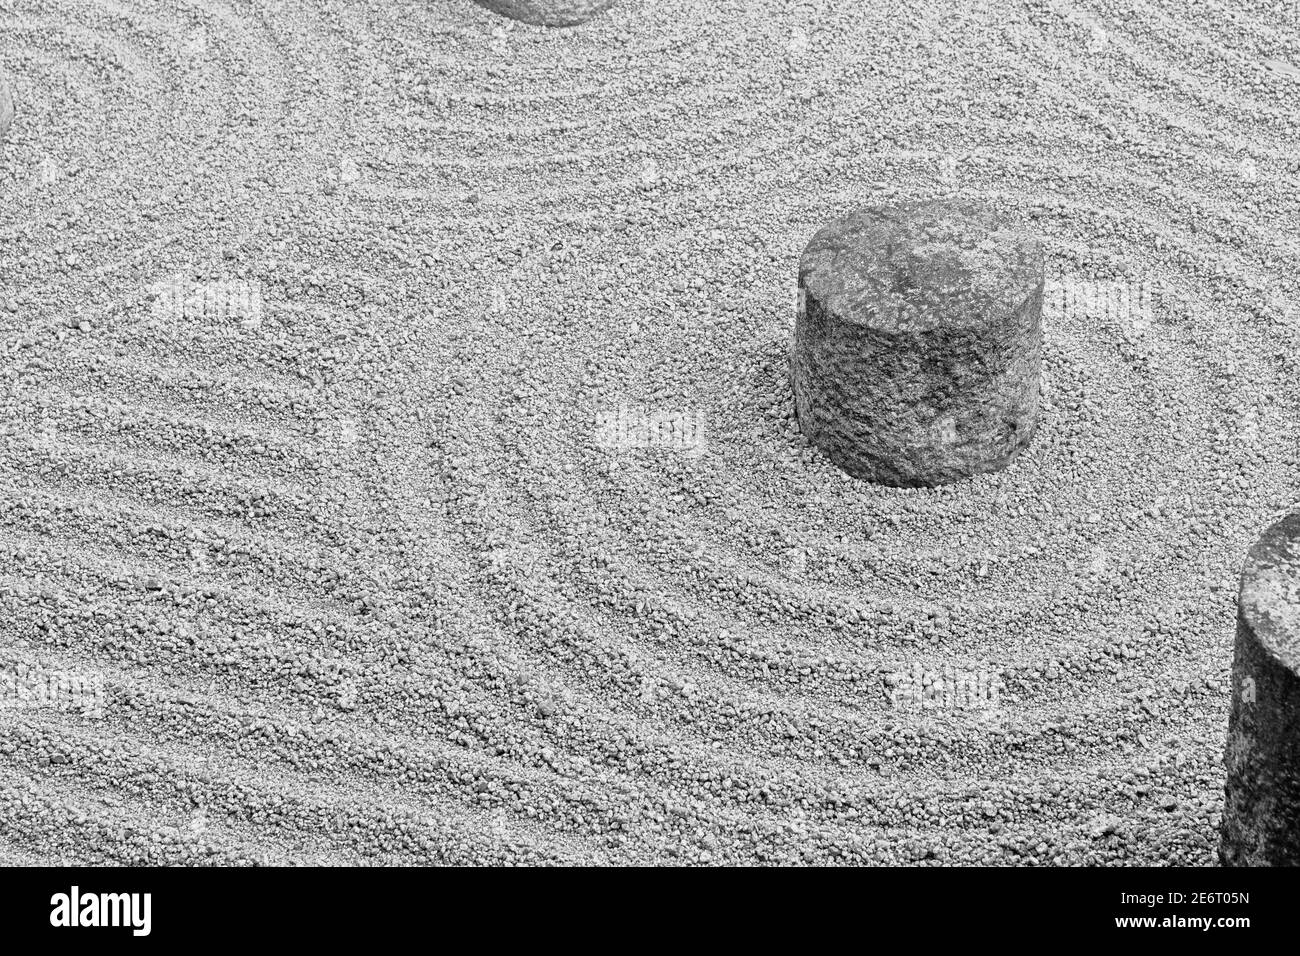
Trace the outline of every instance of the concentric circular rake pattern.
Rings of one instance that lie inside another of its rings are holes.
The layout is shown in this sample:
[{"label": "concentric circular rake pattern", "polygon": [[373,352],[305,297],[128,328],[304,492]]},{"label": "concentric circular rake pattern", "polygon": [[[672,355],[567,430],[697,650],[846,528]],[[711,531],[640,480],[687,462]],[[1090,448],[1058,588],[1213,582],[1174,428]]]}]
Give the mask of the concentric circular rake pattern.
[{"label": "concentric circular rake pattern", "polygon": [[[637,10],[652,21],[623,32],[621,18],[597,17],[583,29],[563,32],[448,27],[475,55],[430,50],[426,35],[409,24],[395,24],[414,74],[398,109],[374,112],[375,135],[392,146],[353,191],[380,204],[399,199],[432,215],[476,216],[486,227],[529,223],[534,217],[584,230],[601,221],[607,229],[626,229],[653,205],[664,223],[697,191],[741,189],[763,157],[796,153],[805,118],[801,98],[812,92],[849,97],[854,79],[868,69],[869,59],[856,48],[818,57],[798,14],[730,1],[716,9],[729,25],[696,22],[690,35],[676,33],[679,13],[646,3]],[[563,84],[519,61],[523,53],[545,55],[566,77]],[[625,69],[629,60],[656,64],[652,70]],[[835,26],[850,19],[847,9],[835,13]],[[744,43],[727,42],[730,30],[745,37]],[[718,143],[734,143],[737,148],[716,149]]]},{"label": "concentric circular rake pattern", "polygon": [[[103,716],[50,707],[0,721],[0,773],[23,784],[0,795],[18,853],[114,862],[1211,862],[1216,839],[1233,581],[1249,533],[1293,496],[1300,415],[1291,314],[1297,262],[1282,215],[1296,189],[1284,138],[1285,71],[1240,72],[1250,50],[1288,59],[1264,16],[1223,27],[1213,13],[1151,3],[1123,22],[1078,6],[1008,16],[1003,7],[919,25],[904,7],[744,0],[632,2],[573,31],[515,28],[466,4],[204,3],[170,19],[153,4],[86,1],[2,14],[0,56],[23,108],[0,170],[0,251],[27,248],[17,291],[0,289],[0,320],[13,374],[1,379],[5,503],[0,522],[0,666],[41,665],[105,680]],[[1033,442],[1008,469],[935,489],[882,488],[847,478],[798,437],[786,364],[797,261],[810,233],[846,209],[941,194],[977,199],[1041,238],[1047,257],[1041,419]]]},{"label": "concentric circular rake pattern", "polygon": [[[316,55],[333,56],[329,29],[317,25],[286,33],[271,23],[273,14],[251,10],[229,15],[184,5],[174,9],[129,2],[106,13],[97,2],[76,2],[43,9],[39,3],[13,14],[5,27],[11,85],[23,91],[23,113],[32,117],[20,149],[12,154],[11,214],[31,226],[46,228],[70,208],[99,208],[118,212],[109,242],[74,236],[73,276],[126,274],[128,282],[149,282],[139,265],[179,266],[211,254],[209,249],[186,249],[188,237],[221,231],[217,244],[230,248],[261,228],[267,193],[318,179],[326,157],[337,152],[330,141],[348,128],[347,109],[334,95],[291,79],[294,67]],[[40,296],[49,278],[67,267],[59,260],[46,275],[34,257],[22,282],[26,296]],[[291,146],[278,143],[276,129],[291,117],[298,134]],[[363,67],[340,64],[339,80]]]}]

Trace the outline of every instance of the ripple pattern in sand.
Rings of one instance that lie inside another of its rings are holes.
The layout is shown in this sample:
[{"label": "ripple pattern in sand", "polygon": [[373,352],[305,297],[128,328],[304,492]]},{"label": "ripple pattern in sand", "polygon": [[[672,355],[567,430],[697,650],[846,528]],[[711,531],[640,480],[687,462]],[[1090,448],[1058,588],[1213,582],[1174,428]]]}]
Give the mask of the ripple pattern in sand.
[{"label": "ripple pattern in sand", "polygon": [[[32,707],[0,723],[0,801],[14,823],[6,857],[151,862],[1209,862],[1216,820],[1235,572],[1254,530],[1296,499],[1296,167],[1288,138],[1296,99],[1285,30],[1261,9],[1224,22],[1154,1],[1120,22],[1100,4],[1053,4],[1011,15],[993,5],[628,1],[579,30],[523,29],[460,0],[393,3],[77,3],[16,3],[1,13],[0,60],[20,106],[0,164],[0,256],[13,265],[0,296],[5,362],[0,665],[100,675],[107,689],[103,716]],[[817,226],[852,203],[941,193],[977,196],[1041,233],[1048,247],[1046,419],[1032,448],[1008,471],[932,492],[877,488],[846,479],[801,443],[792,425],[784,360],[798,251]],[[678,411],[704,426],[691,440],[612,448],[601,425]]]}]

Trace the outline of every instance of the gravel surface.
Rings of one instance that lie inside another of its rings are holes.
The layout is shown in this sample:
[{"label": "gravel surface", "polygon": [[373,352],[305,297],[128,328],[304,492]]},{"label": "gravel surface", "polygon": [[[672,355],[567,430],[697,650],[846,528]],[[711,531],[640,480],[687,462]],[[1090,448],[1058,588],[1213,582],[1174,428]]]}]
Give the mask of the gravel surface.
[{"label": "gravel surface", "polygon": [[[637,863],[1212,864],[1217,846],[1237,578],[1246,547],[1295,499],[1300,458],[1296,114],[1300,32],[1293,4],[864,2],[844,0],[626,0],[575,29],[527,27],[466,1],[0,0],[0,66],[18,107],[0,154],[0,672],[70,675],[103,691],[94,708],[68,705],[68,688],[0,710],[0,863]],[[850,479],[798,437],[787,370],[799,255],[817,229],[853,207],[943,196],[977,199],[1042,240],[1047,261],[1041,422],[1033,442],[1007,469],[937,489],[892,489]]]}]

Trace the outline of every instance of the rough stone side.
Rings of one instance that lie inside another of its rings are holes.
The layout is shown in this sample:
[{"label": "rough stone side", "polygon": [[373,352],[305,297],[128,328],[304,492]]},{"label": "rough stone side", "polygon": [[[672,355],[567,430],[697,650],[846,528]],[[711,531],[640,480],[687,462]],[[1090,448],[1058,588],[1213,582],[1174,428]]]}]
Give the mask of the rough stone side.
[{"label": "rough stone side", "polygon": [[14,107],[11,92],[4,80],[0,78],[0,143],[4,140],[14,115]]},{"label": "rough stone side", "polygon": [[1294,514],[1270,528],[1251,551],[1241,581],[1233,672],[1233,693],[1225,758],[1227,773],[1219,859],[1226,866],[1300,866],[1300,680],[1295,643],[1300,636],[1295,620],[1300,611],[1300,514]]},{"label": "rough stone side", "polygon": [[481,6],[496,13],[524,23],[547,26],[573,26],[582,24],[612,6],[618,0],[474,0]]}]

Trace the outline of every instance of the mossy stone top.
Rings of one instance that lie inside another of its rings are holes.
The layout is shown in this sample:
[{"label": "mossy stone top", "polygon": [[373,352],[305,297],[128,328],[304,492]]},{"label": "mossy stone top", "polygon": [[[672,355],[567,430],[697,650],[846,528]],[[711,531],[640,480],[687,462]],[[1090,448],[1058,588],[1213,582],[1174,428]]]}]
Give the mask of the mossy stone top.
[{"label": "mossy stone top", "polygon": [[1043,251],[1037,239],[1001,224],[988,209],[975,203],[943,200],[861,208],[817,231],[801,259],[800,285],[838,318],[888,332],[908,328],[922,331],[942,326],[970,326],[1016,311],[1040,287],[1043,271]]}]

